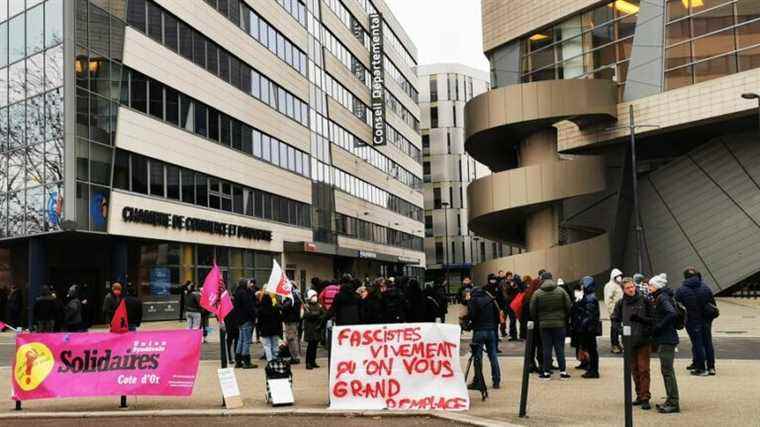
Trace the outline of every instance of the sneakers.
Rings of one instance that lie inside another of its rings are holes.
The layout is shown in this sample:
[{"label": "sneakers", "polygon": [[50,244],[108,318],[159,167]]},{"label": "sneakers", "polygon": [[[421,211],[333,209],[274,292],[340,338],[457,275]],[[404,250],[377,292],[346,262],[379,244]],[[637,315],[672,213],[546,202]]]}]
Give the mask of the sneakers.
[{"label": "sneakers", "polygon": [[715,376],[716,374],[716,372],[714,368],[710,368],[709,370],[708,368],[708,374],[711,376]]},{"label": "sneakers", "polygon": [[680,409],[678,405],[674,405],[668,402],[667,402],[662,405],[656,405],[656,408],[659,413],[665,414],[676,413],[680,412]]},{"label": "sneakers", "polygon": [[691,370],[691,375],[698,376],[706,376],[711,375],[707,372],[709,371],[702,370],[698,370],[696,369],[692,371]]},{"label": "sneakers", "polygon": [[468,390],[475,390],[479,391],[483,389],[482,385],[478,383],[472,382],[474,383],[469,384],[467,387]]},{"label": "sneakers", "polygon": [[650,410],[651,408],[651,406],[649,400],[643,400],[641,404],[641,409],[644,410]]},{"label": "sneakers", "polygon": [[632,402],[633,407],[634,406],[638,406],[643,404],[644,400],[638,399],[638,398]]},{"label": "sneakers", "polygon": [[296,365],[300,364],[300,359],[296,358],[291,358],[289,362],[291,366],[292,365]]},{"label": "sneakers", "polygon": [[691,371],[695,370],[695,367],[693,363],[689,365],[685,368],[689,371]]},{"label": "sneakers", "polygon": [[582,363],[574,367],[574,369],[579,370],[588,370],[589,368],[589,367],[588,363]]},{"label": "sneakers", "polygon": [[572,377],[567,373],[568,372],[563,371],[560,374],[560,379],[568,379]]},{"label": "sneakers", "polygon": [[600,378],[600,376],[598,372],[592,372],[591,371],[584,373],[582,376],[582,378],[591,379],[596,379]]},{"label": "sneakers", "polygon": [[494,383],[492,388],[495,389],[500,389],[500,383]]},{"label": "sneakers", "polygon": [[539,374],[539,379],[546,380],[550,380],[552,376],[551,377],[551,373],[548,372],[544,372]]}]

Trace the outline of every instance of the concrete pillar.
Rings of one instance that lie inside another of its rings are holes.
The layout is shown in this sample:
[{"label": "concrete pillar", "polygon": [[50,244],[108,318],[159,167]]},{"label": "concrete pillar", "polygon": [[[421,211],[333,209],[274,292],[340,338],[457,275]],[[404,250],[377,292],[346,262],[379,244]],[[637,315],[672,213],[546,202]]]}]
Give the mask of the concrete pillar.
[{"label": "concrete pillar", "polygon": [[[558,243],[558,221],[557,210],[554,206],[550,205],[526,216],[526,245],[529,252],[548,248]],[[557,133],[555,128],[551,127],[532,134],[520,143],[520,167],[524,167],[537,165],[558,160],[557,147]]]}]

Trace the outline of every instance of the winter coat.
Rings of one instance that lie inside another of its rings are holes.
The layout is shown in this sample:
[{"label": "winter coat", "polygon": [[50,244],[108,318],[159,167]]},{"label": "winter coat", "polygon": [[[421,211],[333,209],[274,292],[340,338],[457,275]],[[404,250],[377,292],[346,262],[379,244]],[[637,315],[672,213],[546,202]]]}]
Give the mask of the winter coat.
[{"label": "winter coat", "polygon": [[[248,322],[255,323],[257,316],[257,305],[253,293],[245,286],[238,286],[235,291],[234,311],[238,326]],[[190,310],[186,306],[186,310]]]},{"label": "winter coat", "polygon": [[5,319],[12,327],[21,327],[21,322],[23,309],[22,298],[22,294],[20,289],[16,288],[11,290],[6,301],[6,308]]},{"label": "winter coat", "polygon": [[301,318],[301,311],[302,303],[300,297],[294,293],[291,298],[286,298],[283,300],[281,312],[282,312],[283,320],[286,323],[298,323]]},{"label": "winter coat", "polygon": [[611,318],[616,304],[622,299],[624,294],[621,285],[615,281],[615,277],[622,276],[622,273],[619,269],[615,268],[610,272],[610,280],[606,284],[604,288],[604,301],[610,318]]},{"label": "winter coat", "polygon": [[438,304],[440,310],[439,317],[445,316],[448,310],[448,300],[446,290],[441,284],[436,284],[433,288],[434,294]]},{"label": "winter coat", "polygon": [[363,302],[361,306],[361,318],[362,324],[380,324],[385,323],[385,310],[383,296],[381,295],[370,292],[367,297]]},{"label": "winter coat", "polygon": [[651,326],[653,319],[653,307],[646,297],[636,292],[634,296],[630,297],[626,294],[616,305],[611,318],[613,322],[620,323],[631,326],[631,340],[632,348],[637,348],[651,343]]},{"label": "winter coat", "polygon": [[125,298],[125,304],[127,312],[127,317],[128,323],[130,327],[138,327],[141,325],[143,312],[143,305],[141,301],[135,297],[128,294]]},{"label": "winter coat", "polygon": [[70,299],[64,308],[64,325],[67,330],[71,331],[78,330],[82,328],[83,322],[82,311],[83,305],[79,298],[74,297]]},{"label": "winter coat", "polygon": [[677,315],[674,305],[673,297],[674,293],[672,289],[664,287],[651,294],[651,296],[654,300],[654,313],[652,331],[654,343],[660,345],[678,345],[679,341],[678,335],[675,326],[675,322]]},{"label": "winter coat", "polygon": [[425,322],[425,307],[424,294],[417,284],[416,286],[409,286],[406,294],[407,300],[406,313],[406,321],[409,323]]},{"label": "winter coat", "polygon": [[281,336],[283,332],[282,317],[279,306],[273,305],[271,298],[268,295],[263,297],[258,312],[258,322],[260,330],[260,335],[263,337]]},{"label": "winter coat", "polygon": [[596,286],[592,278],[587,276],[582,279],[582,284],[584,295],[582,299],[577,303],[578,321],[574,328],[574,332],[578,334],[591,335],[595,336],[598,332],[598,324],[600,320],[600,311],[599,302],[595,294]]},{"label": "winter coat", "polygon": [[565,328],[572,304],[569,297],[565,291],[557,287],[556,283],[551,278],[543,281],[539,289],[535,292],[530,301],[530,310],[531,318],[538,320],[540,324],[540,328]]},{"label": "winter coat", "polygon": [[407,302],[406,296],[402,290],[396,285],[392,285],[387,289],[383,295],[385,306],[385,318],[387,323],[402,323],[406,322],[406,315],[408,303]]},{"label": "winter coat", "polygon": [[59,307],[56,298],[52,295],[44,295],[36,298],[33,308],[34,318],[35,322],[57,321],[61,315],[58,313]]},{"label": "winter coat", "polygon": [[424,301],[424,312],[423,321],[431,323],[436,321],[436,318],[440,317],[441,313],[440,304],[434,289],[435,288],[429,287],[423,291]]},{"label": "winter coat", "polygon": [[686,309],[687,313],[686,320],[688,325],[702,325],[705,321],[704,314],[705,306],[709,303],[715,303],[714,297],[711,290],[705,285],[699,277],[695,276],[684,281],[682,285],[675,293],[675,299],[682,303]]},{"label": "winter coat", "polygon": [[336,295],[330,310],[330,317],[335,317],[335,323],[337,326],[348,325],[355,325],[361,323],[360,312],[360,299],[350,285],[343,285],[340,292]]},{"label": "winter coat", "polygon": [[471,297],[469,302],[467,315],[472,322],[473,331],[484,330],[496,330],[499,324],[499,311],[498,304],[494,296],[490,294],[482,287],[477,287],[472,290]]},{"label": "winter coat", "polygon": [[322,337],[323,325],[326,312],[322,306],[317,302],[309,302],[304,305],[303,324],[303,337],[304,341],[319,341]]},{"label": "winter coat", "polygon": [[200,300],[201,296],[200,291],[195,290],[187,293],[185,297],[185,312],[192,312],[196,313],[201,312]]},{"label": "winter coat", "polygon": [[105,297],[103,303],[102,310],[105,322],[110,323],[117,308],[120,302],[122,297],[118,297],[112,293],[108,293]]}]

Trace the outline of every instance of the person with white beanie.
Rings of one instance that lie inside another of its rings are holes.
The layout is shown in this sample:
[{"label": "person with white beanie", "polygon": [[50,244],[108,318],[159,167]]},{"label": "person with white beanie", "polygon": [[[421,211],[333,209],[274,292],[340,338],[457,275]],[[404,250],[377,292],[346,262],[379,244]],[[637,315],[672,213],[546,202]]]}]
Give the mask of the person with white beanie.
[{"label": "person with white beanie", "polygon": [[667,285],[667,276],[664,272],[651,278],[648,283],[648,289],[654,303],[654,312],[652,329],[654,345],[657,345],[663,379],[667,397],[663,405],[656,405],[658,412],[663,413],[676,413],[680,411],[678,389],[674,367],[675,349],[679,342],[676,326],[676,320],[677,314],[673,300],[673,291]]},{"label": "person with white beanie", "polygon": [[318,293],[314,290],[310,288],[307,292],[307,300],[303,307],[303,317],[304,339],[307,343],[306,360],[306,369],[320,368],[316,363],[317,348],[323,331],[323,326],[326,310],[318,303]]}]

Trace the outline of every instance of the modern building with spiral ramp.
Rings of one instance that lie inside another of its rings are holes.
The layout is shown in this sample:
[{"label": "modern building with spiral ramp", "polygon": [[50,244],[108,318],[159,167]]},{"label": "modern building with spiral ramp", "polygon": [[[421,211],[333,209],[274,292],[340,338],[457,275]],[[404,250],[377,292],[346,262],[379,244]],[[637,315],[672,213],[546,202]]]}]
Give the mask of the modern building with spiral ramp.
[{"label": "modern building with spiral ramp", "polygon": [[[482,1],[483,48],[491,67],[491,90],[471,100],[465,107],[465,148],[472,157],[489,167],[492,173],[474,181],[468,186],[469,228],[484,237],[523,247],[523,253],[489,260],[474,267],[475,281],[483,281],[488,273],[506,270],[533,276],[542,268],[571,283],[589,274],[604,282],[610,269],[616,266],[629,276],[637,272],[639,254],[642,260],[641,272],[648,276],[666,272],[672,287],[681,286],[683,269],[695,266],[715,293],[731,294],[760,281],[760,37],[760,3],[744,0],[695,1],[637,0]],[[642,244],[636,239],[633,176],[638,180],[639,213],[643,229]],[[631,162],[629,107],[634,111],[637,163]]]}]

